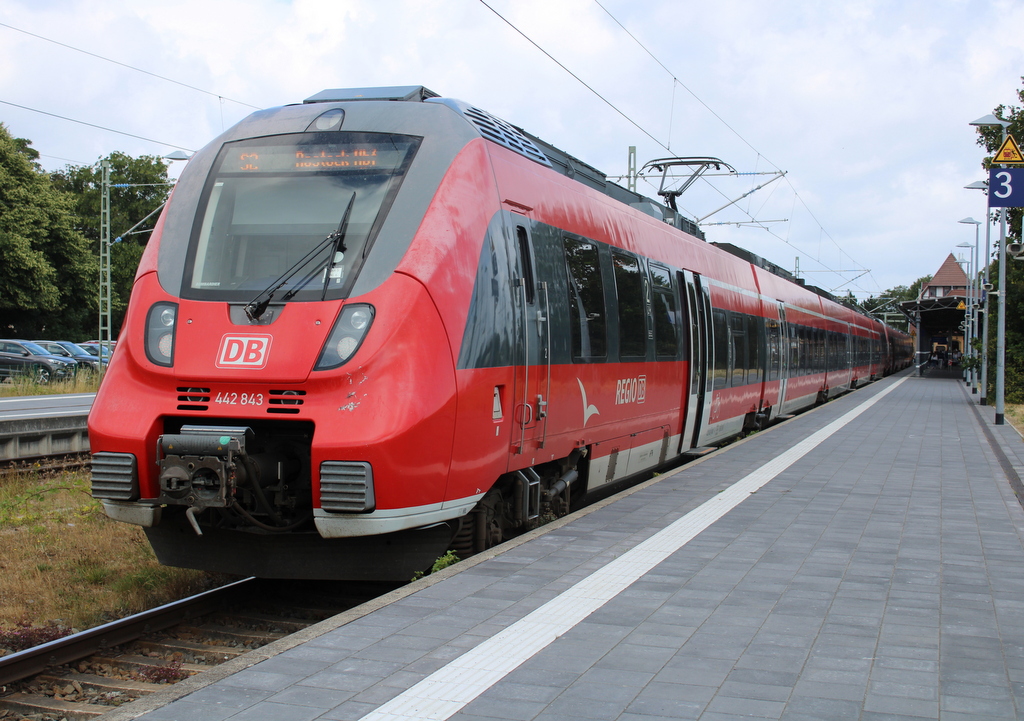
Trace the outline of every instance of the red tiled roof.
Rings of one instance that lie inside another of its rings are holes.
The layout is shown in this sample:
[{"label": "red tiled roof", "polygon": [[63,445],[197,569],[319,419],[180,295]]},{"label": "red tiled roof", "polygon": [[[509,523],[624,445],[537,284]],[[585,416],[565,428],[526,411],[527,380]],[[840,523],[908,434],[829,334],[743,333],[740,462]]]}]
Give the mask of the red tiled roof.
[{"label": "red tiled roof", "polygon": [[926,288],[933,286],[938,286],[954,288],[965,288],[968,284],[968,279],[966,274],[960,266],[952,252],[946,259],[934,275],[932,279],[922,287],[922,294]]}]

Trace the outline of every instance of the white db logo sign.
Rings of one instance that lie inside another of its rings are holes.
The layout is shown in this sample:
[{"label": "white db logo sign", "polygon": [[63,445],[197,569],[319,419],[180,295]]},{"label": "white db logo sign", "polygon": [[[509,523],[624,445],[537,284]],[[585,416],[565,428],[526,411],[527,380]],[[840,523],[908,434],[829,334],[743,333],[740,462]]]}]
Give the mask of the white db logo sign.
[{"label": "white db logo sign", "polygon": [[225,335],[221,342],[216,367],[221,368],[236,368],[241,367],[258,369],[265,367],[268,357],[272,336],[266,335],[247,335],[243,336]]}]

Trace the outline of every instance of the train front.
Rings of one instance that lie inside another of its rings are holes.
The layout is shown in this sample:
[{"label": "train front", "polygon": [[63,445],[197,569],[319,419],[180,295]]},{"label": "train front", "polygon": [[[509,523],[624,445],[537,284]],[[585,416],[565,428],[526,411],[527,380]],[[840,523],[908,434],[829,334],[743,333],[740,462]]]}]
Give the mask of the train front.
[{"label": "train front", "polygon": [[473,133],[443,105],[420,102],[430,91],[411,87],[416,102],[350,100],[337,90],[304,103],[255,113],[196,155],[185,170],[143,256],[116,351],[89,418],[93,459],[93,491],[111,518],[143,526],[162,564],[265,577],[407,579],[427,567],[449,544],[457,517],[470,509],[443,504],[454,433],[455,373],[445,328],[423,282],[396,269],[411,245],[444,175]]}]

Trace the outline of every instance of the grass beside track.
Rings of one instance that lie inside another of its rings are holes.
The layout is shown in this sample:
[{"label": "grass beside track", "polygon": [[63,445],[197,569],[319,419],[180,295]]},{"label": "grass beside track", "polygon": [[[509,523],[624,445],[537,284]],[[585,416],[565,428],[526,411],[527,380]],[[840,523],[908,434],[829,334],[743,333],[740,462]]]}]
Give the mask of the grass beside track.
[{"label": "grass beside track", "polygon": [[0,397],[7,397],[85,393],[93,393],[97,391],[99,386],[99,375],[95,373],[84,372],[78,374],[74,379],[63,381],[56,381],[43,385],[25,378],[9,379],[0,382]]},{"label": "grass beside track", "polygon": [[30,473],[0,475],[0,609],[0,635],[22,626],[61,626],[81,630],[197,593],[225,581],[202,572],[159,566],[140,527],[111,521],[103,512],[101,505],[90,496],[88,470],[45,475]]}]

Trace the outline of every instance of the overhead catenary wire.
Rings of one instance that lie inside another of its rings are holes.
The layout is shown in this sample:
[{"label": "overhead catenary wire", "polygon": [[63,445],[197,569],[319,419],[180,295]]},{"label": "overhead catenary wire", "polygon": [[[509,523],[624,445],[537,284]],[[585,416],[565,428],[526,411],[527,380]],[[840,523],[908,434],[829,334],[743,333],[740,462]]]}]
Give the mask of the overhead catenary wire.
[{"label": "overhead catenary wire", "polygon": [[[766,157],[749,141],[684,83],[652,52],[598,0],[593,0],[608,16],[619,27],[646,53],[673,79],[673,86],[676,82],[682,87],[743,143],[776,169],[781,170],[779,166]],[[795,197],[813,220],[818,226],[821,232],[839,251],[843,255],[865,270],[862,265],[846,251],[842,247],[831,235],[814,214],[790,180],[787,176],[784,180],[791,189]],[[820,264],[820,250],[817,259]]]},{"label": "overhead catenary wire", "polygon": [[591,86],[574,73],[565,65],[553,56],[514,24],[502,15],[484,0],[478,0],[500,19],[537,49],[555,63],[632,125],[657,144],[670,152],[668,146],[640,125]]},{"label": "overhead catenary wire", "polygon": [[258,110],[262,108],[242,101],[231,99],[217,93],[210,91],[127,64],[50,38],[18,28],[6,23],[0,22],[0,26],[65,48],[107,62],[172,83],[191,90],[202,93],[224,100]]},{"label": "overhead catenary wire", "polygon": [[[484,0],[479,0],[485,7],[592,93],[658,145],[671,152],[667,144],[658,139],[600,93],[547,51],[517,26],[505,17]],[[677,82],[743,142],[767,162],[778,169],[777,165],[764,156],[748,141],[683,83],[652,53],[609,12],[596,0],[594,1],[646,52]],[[822,232],[828,237],[841,253],[863,270],[870,271],[866,269],[844,250],[827,232],[808,207],[787,177],[787,184]],[[745,214],[757,225],[778,239],[810,257],[807,251],[782,238],[743,209],[739,208]],[[826,264],[820,260],[820,250],[813,259],[820,265],[827,269]],[[708,185],[725,197],[721,190],[710,184]],[[869,292],[855,285],[862,292]]]},{"label": "overhead catenary wire", "polygon": [[176,144],[150,138],[126,132],[49,112],[3,100],[0,100],[0,104],[2,104],[74,123],[146,141],[194,153],[195,149]]}]

